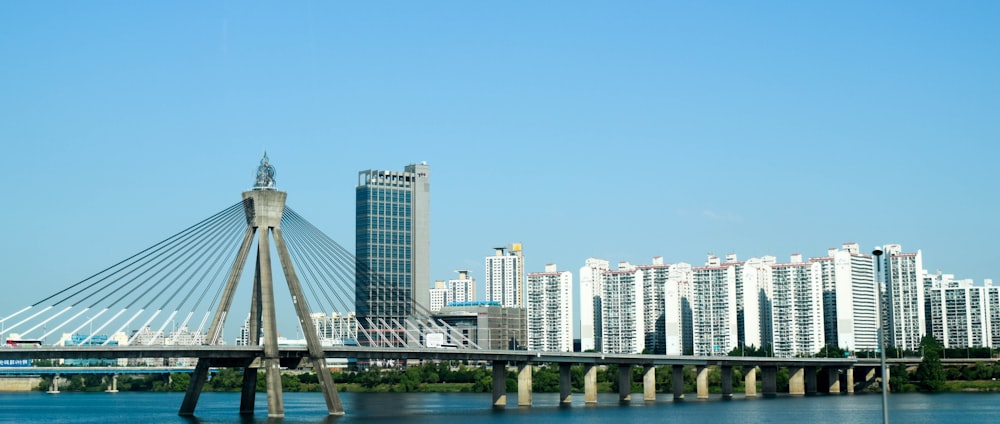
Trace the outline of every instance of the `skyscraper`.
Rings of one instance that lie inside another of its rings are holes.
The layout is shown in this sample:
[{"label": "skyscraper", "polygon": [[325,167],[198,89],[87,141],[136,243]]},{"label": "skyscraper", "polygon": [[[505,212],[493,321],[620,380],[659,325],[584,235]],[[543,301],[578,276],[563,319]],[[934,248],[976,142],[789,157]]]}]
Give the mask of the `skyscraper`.
[{"label": "skyscraper", "polygon": [[428,164],[408,164],[402,172],[396,171],[368,170],[359,172],[356,194],[356,315],[365,329],[387,327],[395,318],[401,322],[406,317],[429,314],[429,202],[430,178]]},{"label": "skyscraper", "polygon": [[528,350],[569,352],[573,350],[572,274],[567,271],[558,271],[555,264],[547,264],[544,272],[527,274],[527,282]]},{"label": "skyscraper", "polygon": [[926,334],[924,299],[925,270],[923,268],[922,255],[920,249],[915,253],[904,253],[899,244],[892,244],[882,247],[886,254],[883,259],[885,263],[883,270],[885,274],[885,297],[883,298],[884,312],[888,319],[887,345],[901,349],[914,351],[919,350],[922,336]]},{"label": "skyscraper", "polygon": [[499,302],[501,306],[523,308],[524,304],[523,298],[524,292],[524,261],[521,243],[513,243],[509,248],[503,247],[495,247],[495,255],[485,258],[485,272],[486,300]]},{"label": "skyscraper", "polygon": [[783,357],[806,356],[814,354],[820,350],[824,342],[821,266],[818,262],[803,262],[801,255],[793,254],[790,263],[768,265],[771,269],[771,283],[767,293],[766,303],[771,307],[763,313],[770,316],[773,352],[775,357]]},{"label": "skyscraper", "polygon": [[579,272],[580,286],[581,351],[600,350],[602,338],[601,331],[601,308],[602,274],[610,269],[610,263],[606,260],[589,257]]},{"label": "skyscraper", "polygon": [[449,302],[471,302],[476,300],[476,280],[470,277],[468,270],[456,270],[460,277],[448,281]]},{"label": "skyscraper", "polygon": [[601,352],[610,353],[637,354],[644,352],[646,327],[645,321],[643,287],[644,271],[627,262],[620,262],[616,271],[606,271],[601,274],[602,280],[601,304],[602,322],[602,339]]},{"label": "skyscraper", "polygon": [[850,351],[864,350],[876,351],[878,347],[877,333],[879,320],[877,316],[875,282],[875,264],[871,255],[861,253],[859,245],[855,243],[844,243],[841,250],[834,248],[829,249],[827,257],[813,258],[809,260],[820,264],[823,287],[823,300],[825,344],[834,346]]}]

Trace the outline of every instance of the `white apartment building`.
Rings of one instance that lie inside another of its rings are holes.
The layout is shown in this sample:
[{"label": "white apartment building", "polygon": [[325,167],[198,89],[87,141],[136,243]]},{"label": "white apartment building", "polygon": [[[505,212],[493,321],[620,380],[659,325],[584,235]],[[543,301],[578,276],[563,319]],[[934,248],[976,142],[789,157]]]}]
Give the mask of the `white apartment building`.
[{"label": "white apartment building", "polygon": [[816,262],[804,263],[801,255],[793,254],[789,264],[771,264],[771,287],[766,291],[766,299],[764,303],[771,307],[763,312],[770,316],[773,352],[774,356],[785,358],[803,355],[813,355],[823,347],[824,340],[821,265]]},{"label": "white apartment building", "polygon": [[445,282],[440,280],[435,282],[434,286],[429,291],[429,299],[430,303],[429,306],[430,312],[438,312],[451,301],[450,298],[450,292]]},{"label": "white apartment building", "polygon": [[467,270],[458,270],[456,271],[459,275],[457,279],[448,280],[447,286],[449,295],[449,302],[471,302],[476,300],[476,280],[470,277],[470,272]]},{"label": "white apartment building", "polygon": [[487,301],[499,302],[501,307],[512,307],[523,308],[524,278],[524,259],[520,243],[513,243],[510,248],[502,247],[496,247],[494,256],[486,257],[485,262],[486,271],[485,275],[486,297]]},{"label": "white apartment building", "polygon": [[573,348],[573,310],[572,306],[573,292],[572,287],[573,283],[572,274],[567,271],[557,271],[556,264],[546,264],[545,272],[535,273],[529,273],[527,277],[527,333],[529,350],[572,352]]},{"label": "white apartment building", "polygon": [[810,258],[811,262],[819,263],[823,290],[823,303],[825,344],[835,346],[848,351],[876,351],[878,347],[878,328],[879,322],[876,301],[875,265],[873,256],[861,252],[858,243],[844,243],[841,249],[830,248],[826,257]]},{"label": "white apartment building", "polygon": [[953,275],[939,273],[931,277],[932,284],[925,297],[929,306],[931,327],[931,334],[947,348],[980,347],[994,347],[1000,345],[1000,294],[1000,287],[994,287],[991,280],[986,280],[983,286],[974,286],[972,279],[956,280]]},{"label": "white apartment building", "polygon": [[601,350],[601,310],[602,274],[610,270],[610,263],[606,260],[589,257],[579,271],[580,289],[580,316],[581,338],[581,351]]},{"label": "white apartment building", "polygon": [[926,272],[923,268],[922,255],[920,249],[915,253],[904,253],[899,244],[890,244],[883,247],[884,275],[885,308],[888,330],[887,345],[901,349],[915,351],[919,349],[921,339],[926,333],[924,301],[924,276]]},{"label": "white apartment building", "polygon": [[693,268],[692,303],[693,337],[693,355],[706,356],[726,355],[737,346],[738,340],[737,302],[736,281],[737,267],[732,263],[723,264],[716,256],[710,256],[704,267]]},{"label": "white apartment building", "polygon": [[602,341],[601,352],[610,353],[637,354],[642,352],[645,348],[645,315],[642,309],[644,305],[643,292],[643,282],[644,274],[642,270],[626,262],[620,262],[617,270],[602,272],[601,311],[601,324]]},{"label": "white apartment building", "polygon": [[670,265],[664,265],[662,256],[653,257],[652,265],[638,265],[637,268],[643,271],[643,297],[644,303],[643,307],[645,327],[644,342],[647,352],[653,354],[666,354],[666,333],[665,329],[666,321],[666,290],[670,276]]},{"label": "white apartment building", "polygon": [[692,290],[694,277],[691,265],[687,263],[678,263],[670,266],[668,280],[664,288],[664,329],[665,351],[666,355],[688,355],[693,354],[692,296]]},{"label": "white apartment building", "polygon": [[357,340],[357,336],[359,328],[359,324],[354,313],[352,312],[345,315],[338,313],[332,313],[328,315],[324,313],[314,313],[310,315],[313,325],[316,330],[322,345],[336,345],[343,344],[345,340]]}]

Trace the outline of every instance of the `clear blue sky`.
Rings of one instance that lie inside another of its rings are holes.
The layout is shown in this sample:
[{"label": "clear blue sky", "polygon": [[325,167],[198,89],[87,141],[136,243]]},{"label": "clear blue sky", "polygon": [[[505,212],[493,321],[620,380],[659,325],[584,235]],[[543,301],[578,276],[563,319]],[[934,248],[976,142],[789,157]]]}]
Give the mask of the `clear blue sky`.
[{"label": "clear blue sky", "polygon": [[6,194],[0,212],[5,228],[0,314],[9,313],[148,246],[238,201],[251,184],[261,152],[267,148],[290,206],[351,250],[354,244],[354,190],[360,169],[400,169],[407,164],[427,160],[432,172],[432,279],[454,278],[453,270],[467,268],[479,280],[492,246],[522,241],[529,273],[551,262],[575,274],[588,256],[643,264],[659,254],[668,262],[703,263],[706,253],[816,257],[844,242],[902,244],[906,251],[923,249],[925,268],[975,279],[1000,278],[1000,178],[996,174],[1000,136],[1000,3],[996,2],[649,2],[285,2],[194,2],[6,3],[0,6],[0,138],[3,146]]}]

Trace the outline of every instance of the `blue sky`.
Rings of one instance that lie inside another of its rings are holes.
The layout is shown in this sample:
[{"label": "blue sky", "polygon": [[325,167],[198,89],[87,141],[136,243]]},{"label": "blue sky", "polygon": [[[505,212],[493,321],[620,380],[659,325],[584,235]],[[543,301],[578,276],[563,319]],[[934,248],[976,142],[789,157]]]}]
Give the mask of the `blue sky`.
[{"label": "blue sky", "polygon": [[587,257],[647,264],[653,256],[701,265],[707,253],[786,257],[793,252],[815,257],[844,242],[902,244],[905,251],[923,249],[925,267],[972,279],[999,278],[997,235],[1000,80],[1000,2],[879,2],[515,2],[285,2],[210,2],[7,3],[0,8],[0,118],[7,192],[0,217],[7,224],[0,313],[15,310],[140,250],[238,201],[240,192],[250,187],[261,152],[267,149],[289,204],[340,243],[353,250],[354,189],[360,169],[401,169],[405,164],[427,161],[432,173],[432,279],[454,278],[453,270],[467,268],[479,280],[492,246],[523,242],[529,273],[551,262],[575,274]]}]

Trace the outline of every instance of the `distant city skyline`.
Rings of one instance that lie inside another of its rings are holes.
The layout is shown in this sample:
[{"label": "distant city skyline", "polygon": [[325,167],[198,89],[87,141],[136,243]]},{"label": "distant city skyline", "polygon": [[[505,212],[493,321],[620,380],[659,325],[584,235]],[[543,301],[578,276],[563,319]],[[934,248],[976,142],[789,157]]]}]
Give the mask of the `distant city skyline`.
[{"label": "distant city skyline", "polygon": [[0,80],[0,139],[4,140],[6,199],[0,217],[7,225],[0,316],[16,311],[239,201],[265,148],[276,168],[277,188],[288,193],[287,203],[352,253],[355,248],[355,178],[361,169],[395,169],[425,160],[435,173],[431,198],[429,280],[448,280],[461,268],[482,285],[483,259],[497,246],[517,241],[525,246],[525,272],[538,272],[551,262],[575,273],[588,257],[642,264],[659,255],[666,262],[700,264],[706,253],[785,257],[796,252],[810,258],[850,240],[866,251],[888,242],[923,251],[925,268],[976,281],[998,279],[1000,182],[994,173],[1000,105],[999,5],[987,2],[942,5],[906,4],[582,4],[575,2],[472,4],[446,1],[432,4],[312,4],[307,8],[222,3],[130,5],[11,4],[0,18]]}]

